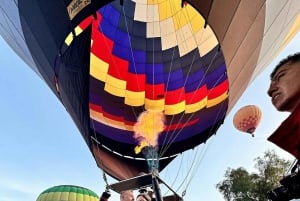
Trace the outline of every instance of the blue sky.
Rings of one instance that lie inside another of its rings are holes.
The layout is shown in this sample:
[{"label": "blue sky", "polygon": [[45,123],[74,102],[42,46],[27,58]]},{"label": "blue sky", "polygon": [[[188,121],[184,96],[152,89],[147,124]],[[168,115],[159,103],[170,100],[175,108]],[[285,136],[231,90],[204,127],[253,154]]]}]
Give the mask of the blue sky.
[{"label": "blue sky", "polygon": [[[34,201],[42,191],[55,185],[70,184],[86,187],[99,194],[106,188],[102,178],[102,172],[97,166],[79,132],[61,103],[55,97],[45,83],[22,61],[15,54],[0,37],[0,66],[1,70],[0,77],[0,88],[1,92],[0,105],[0,201]],[[254,82],[247,89],[226,119],[224,123],[218,131],[209,141],[198,148],[183,155],[184,166],[188,166],[195,153],[197,153],[197,170],[188,184],[186,200],[220,201],[224,200],[215,187],[217,183],[221,181],[227,168],[245,167],[250,172],[254,171],[254,158],[262,156],[267,149],[274,149],[281,157],[292,160],[293,157],[266,140],[283,119],[287,117],[288,113],[279,113],[273,107],[266,93],[269,83],[269,75],[274,66],[284,57],[299,50],[300,33],[295,38]],[[255,104],[261,108],[263,116],[254,138],[235,129],[232,123],[233,114],[241,107],[250,104]],[[170,185],[173,181],[174,176],[177,172],[177,165],[182,157],[174,162],[160,176]],[[118,195],[114,194],[111,200],[119,200]],[[180,170],[179,176],[184,175],[184,170]],[[174,184],[174,189],[178,187],[178,182]],[[108,182],[115,182],[110,177]],[[179,189],[178,194],[183,193]]]}]

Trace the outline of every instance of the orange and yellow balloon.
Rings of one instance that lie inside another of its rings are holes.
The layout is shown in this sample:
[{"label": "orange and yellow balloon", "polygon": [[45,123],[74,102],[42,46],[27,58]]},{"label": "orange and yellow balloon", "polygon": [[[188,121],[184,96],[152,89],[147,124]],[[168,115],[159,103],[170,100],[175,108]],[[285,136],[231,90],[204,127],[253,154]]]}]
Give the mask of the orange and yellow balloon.
[{"label": "orange and yellow balloon", "polygon": [[254,105],[248,105],[239,109],[235,114],[233,119],[233,123],[236,129],[241,130],[239,131],[245,132],[253,135],[254,137],[254,133],[261,120],[262,115],[261,111],[259,107]]}]

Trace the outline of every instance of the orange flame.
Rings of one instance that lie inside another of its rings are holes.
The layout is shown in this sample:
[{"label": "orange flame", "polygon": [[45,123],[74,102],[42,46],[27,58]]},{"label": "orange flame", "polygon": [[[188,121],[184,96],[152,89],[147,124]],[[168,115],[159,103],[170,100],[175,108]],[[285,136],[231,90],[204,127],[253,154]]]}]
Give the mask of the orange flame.
[{"label": "orange flame", "polygon": [[151,146],[155,147],[157,144],[158,137],[160,133],[164,130],[165,124],[164,126],[165,118],[165,117],[162,111],[154,110],[147,110],[140,114],[140,115],[137,122],[134,126],[134,133],[135,131],[134,138],[138,140],[138,145],[136,146],[134,150],[136,154],[140,153],[143,148],[147,146]]}]

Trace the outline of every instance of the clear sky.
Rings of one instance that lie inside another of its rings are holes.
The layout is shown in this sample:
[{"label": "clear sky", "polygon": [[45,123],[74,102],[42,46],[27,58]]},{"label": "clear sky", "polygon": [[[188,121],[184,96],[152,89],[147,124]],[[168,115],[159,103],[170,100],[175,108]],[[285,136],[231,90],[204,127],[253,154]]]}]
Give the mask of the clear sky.
[{"label": "clear sky", "polygon": [[[70,184],[85,187],[99,194],[106,188],[102,178],[102,172],[97,166],[83,139],[63,106],[42,80],[23,62],[13,53],[0,36],[0,70],[0,88],[1,92],[0,107],[0,201],[34,201],[43,190],[56,185]],[[277,112],[273,107],[266,93],[269,83],[269,75],[274,66],[284,57],[299,50],[300,34],[295,38],[256,80],[250,85],[226,119],[224,123],[215,135],[205,144],[201,145],[195,150],[185,154],[169,166],[161,175],[166,183],[171,185],[177,172],[177,166],[183,157],[185,170],[180,170],[179,178],[186,171],[195,153],[197,153],[197,168],[188,184],[185,200],[190,201],[196,200],[207,201],[220,201],[225,200],[215,187],[217,183],[221,181],[227,168],[245,167],[249,172],[255,171],[254,166],[254,158],[261,156],[267,150],[273,149],[283,158],[293,160],[293,157],[266,140],[266,139],[288,114]],[[263,115],[261,123],[255,133],[255,137],[237,131],[233,126],[232,121],[233,115],[239,108],[249,104],[254,104],[260,107]],[[115,201],[119,199],[115,193],[110,200]],[[176,191],[179,182],[177,181],[173,187]],[[181,194],[180,188],[176,193]],[[116,182],[109,178],[109,182]]]}]

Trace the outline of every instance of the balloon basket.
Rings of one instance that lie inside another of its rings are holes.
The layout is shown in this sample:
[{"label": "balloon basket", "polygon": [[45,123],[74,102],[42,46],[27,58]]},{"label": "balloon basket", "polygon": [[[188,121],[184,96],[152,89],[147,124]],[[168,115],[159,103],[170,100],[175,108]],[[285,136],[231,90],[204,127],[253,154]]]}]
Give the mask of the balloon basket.
[{"label": "balloon basket", "polygon": [[[113,184],[106,186],[110,189],[118,193],[121,193],[122,191],[129,190],[137,190],[149,187],[152,189],[155,196],[155,201],[182,201],[183,199],[169,186],[161,179],[155,171],[151,172],[153,173],[146,174],[128,179],[127,180],[123,180]],[[169,189],[172,194],[162,197],[160,191],[160,185],[164,185],[165,187]]]}]

